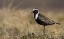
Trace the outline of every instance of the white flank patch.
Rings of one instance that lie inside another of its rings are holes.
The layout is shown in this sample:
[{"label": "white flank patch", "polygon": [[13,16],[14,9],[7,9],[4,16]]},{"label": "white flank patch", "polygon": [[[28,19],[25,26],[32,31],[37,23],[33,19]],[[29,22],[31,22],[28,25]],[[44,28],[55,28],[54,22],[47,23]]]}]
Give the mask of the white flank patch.
[{"label": "white flank patch", "polygon": [[35,20],[36,19],[38,18],[38,14],[39,14],[38,12],[35,16]]}]

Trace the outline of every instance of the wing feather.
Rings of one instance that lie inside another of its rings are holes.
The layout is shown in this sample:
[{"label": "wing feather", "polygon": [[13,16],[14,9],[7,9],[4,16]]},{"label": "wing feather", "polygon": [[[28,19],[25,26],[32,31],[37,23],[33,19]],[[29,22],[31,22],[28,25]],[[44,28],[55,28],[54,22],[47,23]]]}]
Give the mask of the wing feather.
[{"label": "wing feather", "polygon": [[46,23],[47,24],[52,24],[56,22],[53,21],[41,14],[39,14],[39,19]]}]

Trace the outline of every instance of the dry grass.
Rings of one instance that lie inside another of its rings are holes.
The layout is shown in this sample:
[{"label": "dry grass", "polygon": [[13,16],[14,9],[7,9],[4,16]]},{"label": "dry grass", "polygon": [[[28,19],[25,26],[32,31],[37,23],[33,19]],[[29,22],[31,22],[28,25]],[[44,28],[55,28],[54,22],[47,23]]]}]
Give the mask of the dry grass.
[{"label": "dry grass", "polygon": [[[4,9],[0,9],[0,39],[21,39],[22,36],[26,35],[26,38],[28,36],[29,37],[32,33],[36,33],[35,34],[34,38],[35,36],[40,36],[40,39],[42,34],[43,34],[43,26],[37,24],[34,20],[31,13],[30,12],[31,10],[30,9],[22,10],[16,10],[8,8],[2,8]],[[51,19],[61,23],[61,25],[57,25],[47,26],[46,28],[46,32],[49,37],[52,36],[52,37],[59,36],[63,35],[64,33],[63,29],[64,30],[63,22],[64,24],[64,17],[63,13],[60,13],[56,14],[48,12],[50,13],[46,14],[43,15],[45,15]],[[27,39],[29,39],[28,37]],[[60,38],[61,38],[61,37],[60,36]],[[25,39],[25,38],[24,37],[24,39]],[[37,38],[35,38],[35,39],[36,39]]]},{"label": "dry grass", "polygon": [[[46,26],[46,35],[42,36],[43,32],[43,26],[37,24],[34,19],[31,13],[29,13],[33,10],[32,9],[28,9],[20,10],[21,9],[16,10],[16,6],[15,8],[11,8],[12,5],[12,3],[13,5],[12,0],[9,5],[7,6],[9,7],[4,7],[0,9],[0,39],[60,39],[64,39],[64,30],[63,32],[64,28],[64,13],[60,12],[61,13],[55,13],[48,11],[50,12],[44,13],[40,12],[43,14],[47,17],[57,22],[60,22],[62,24],[60,25],[56,25]],[[5,2],[4,3],[5,5]],[[47,38],[45,38],[45,37],[46,37]]]}]

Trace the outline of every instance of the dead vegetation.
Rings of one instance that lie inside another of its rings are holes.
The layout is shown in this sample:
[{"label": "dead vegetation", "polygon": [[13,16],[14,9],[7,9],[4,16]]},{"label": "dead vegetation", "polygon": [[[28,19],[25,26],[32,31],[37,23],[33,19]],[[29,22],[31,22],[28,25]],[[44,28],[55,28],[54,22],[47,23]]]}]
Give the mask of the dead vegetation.
[{"label": "dead vegetation", "polygon": [[[42,13],[41,11],[41,13],[53,20],[61,23],[61,25],[58,25],[46,26],[46,35],[43,35],[43,26],[39,25],[35,22],[31,13],[30,13],[32,9],[28,9],[30,8],[26,9],[22,10],[23,9],[15,9],[18,7],[12,8],[11,9],[12,3],[13,5],[12,0],[9,5],[7,7],[3,6],[0,10],[0,39],[64,39],[64,13],[61,12],[59,13],[50,12],[50,11],[46,13]],[[4,3],[5,5],[5,2]]]}]

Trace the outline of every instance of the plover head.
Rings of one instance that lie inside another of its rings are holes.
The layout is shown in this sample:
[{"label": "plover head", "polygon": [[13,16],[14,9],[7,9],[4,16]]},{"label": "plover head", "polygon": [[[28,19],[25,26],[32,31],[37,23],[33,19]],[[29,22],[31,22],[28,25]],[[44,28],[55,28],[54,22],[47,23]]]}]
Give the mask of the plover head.
[{"label": "plover head", "polygon": [[38,18],[39,10],[37,9],[32,9],[34,10],[30,13],[34,13],[34,18],[37,19]]},{"label": "plover head", "polygon": [[31,13],[37,14],[38,12],[39,14],[39,10],[37,9],[33,9]]}]

